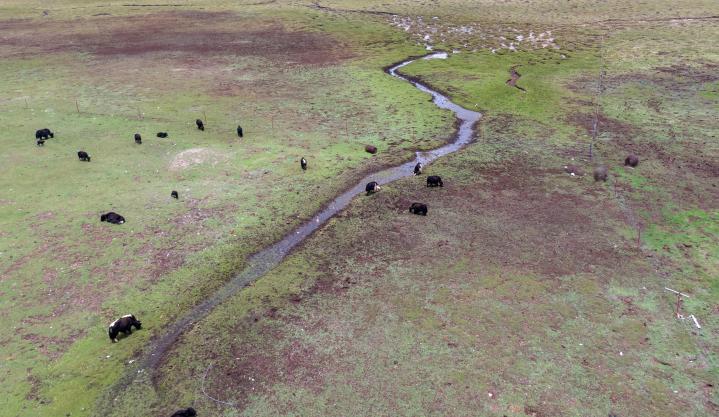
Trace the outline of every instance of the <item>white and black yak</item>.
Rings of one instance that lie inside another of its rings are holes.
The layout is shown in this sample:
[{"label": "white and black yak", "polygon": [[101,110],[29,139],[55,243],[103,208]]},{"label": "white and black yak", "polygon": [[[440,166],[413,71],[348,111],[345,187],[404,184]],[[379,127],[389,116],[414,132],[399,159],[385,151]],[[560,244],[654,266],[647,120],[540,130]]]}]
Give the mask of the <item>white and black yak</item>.
[{"label": "white and black yak", "polygon": [[366,186],[366,195],[369,195],[374,193],[380,191],[381,187],[380,186],[376,181],[371,181],[373,182],[369,182]]},{"label": "white and black yak", "polygon": [[109,212],[101,215],[101,221],[116,224],[124,224],[126,219],[122,216],[114,212]]},{"label": "white and black yak", "polygon": [[304,170],[308,169],[307,168],[307,162],[305,158],[303,157],[302,157],[300,162],[301,164],[301,168]]},{"label": "white and black yak", "polygon": [[118,341],[117,337],[121,332],[127,335],[132,334],[132,326],[134,326],[137,330],[141,329],[142,324],[134,315],[130,314],[121,317],[109,325],[108,330],[108,334],[110,338],[113,343]]},{"label": "white and black yak", "polygon": [[83,151],[78,151],[77,154],[80,161],[90,162],[91,158],[89,154],[87,152]]},{"label": "white and black yak", "polygon": [[414,170],[414,175],[418,175],[422,174],[422,170],[423,166],[421,162],[419,162],[415,165]]},{"label": "white and black yak", "polygon": [[46,140],[49,138],[54,138],[54,133],[49,129],[45,128],[43,129],[37,130],[35,134],[36,139],[41,139]]}]

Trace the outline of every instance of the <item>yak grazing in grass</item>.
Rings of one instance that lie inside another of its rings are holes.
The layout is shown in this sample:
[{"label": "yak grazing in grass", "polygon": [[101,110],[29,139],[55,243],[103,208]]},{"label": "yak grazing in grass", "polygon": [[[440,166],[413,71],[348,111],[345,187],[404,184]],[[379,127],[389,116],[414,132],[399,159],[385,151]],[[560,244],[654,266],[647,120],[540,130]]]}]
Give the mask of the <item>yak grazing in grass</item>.
[{"label": "yak grazing in grass", "polygon": [[101,221],[116,224],[124,224],[126,219],[122,216],[114,212],[109,212],[101,215]]},{"label": "yak grazing in grass", "polygon": [[171,417],[195,417],[197,414],[195,409],[191,407],[188,408],[179,410],[174,413],[173,413]]},{"label": "yak grazing in grass", "polygon": [[426,204],[415,202],[410,206],[409,211],[414,214],[427,216],[425,215],[427,215],[428,208]]},{"label": "yak grazing in grass", "polygon": [[77,154],[80,161],[90,162],[91,158],[89,154],[87,152],[83,151],[78,151]]},{"label": "yak grazing in grass", "polygon": [[41,139],[46,140],[49,138],[54,138],[54,133],[49,129],[45,128],[43,129],[37,130],[35,134],[36,139]]},{"label": "yak grazing in grass", "polygon": [[132,334],[132,326],[134,326],[137,330],[141,329],[141,322],[136,319],[133,314],[123,316],[119,319],[115,320],[108,328],[108,334],[110,338],[113,343],[118,341],[117,337],[121,332],[127,335]]},{"label": "yak grazing in grass", "polygon": [[427,187],[437,187],[435,186],[443,187],[443,183],[441,177],[439,176],[428,176],[427,179]]},{"label": "yak grazing in grass", "polygon": [[635,155],[632,154],[632,155],[627,156],[625,159],[624,165],[626,166],[635,167],[637,166],[639,162],[639,158]]},{"label": "yak grazing in grass", "polygon": [[371,181],[373,182],[369,182],[366,186],[366,195],[369,195],[374,193],[380,191],[381,187],[380,186],[376,181]]}]

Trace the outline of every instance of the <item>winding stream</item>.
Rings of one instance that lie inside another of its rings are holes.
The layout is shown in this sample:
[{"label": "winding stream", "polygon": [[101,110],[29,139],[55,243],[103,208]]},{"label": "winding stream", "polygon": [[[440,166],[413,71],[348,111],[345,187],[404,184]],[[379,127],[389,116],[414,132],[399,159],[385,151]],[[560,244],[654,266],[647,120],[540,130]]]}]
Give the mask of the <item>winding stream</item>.
[{"label": "winding stream", "polygon": [[454,113],[460,124],[453,141],[439,148],[424,152],[417,152],[415,160],[371,174],[360,180],[356,185],[333,200],[310,220],[289,233],[283,239],[250,257],[245,268],[234,276],[226,285],[172,323],[168,325],[164,334],[158,338],[152,346],[147,357],[140,365],[151,371],[158,366],[164,354],[182,334],[194,323],[204,318],[218,305],[229,298],[248,285],[266,274],[275,267],[288,255],[291,250],[348,205],[355,196],[365,192],[365,185],[371,181],[376,181],[382,185],[413,175],[413,168],[418,161],[425,165],[442,156],[455,152],[468,144],[472,139],[475,124],[481,117],[480,113],[465,109],[452,102],[445,96],[416,81],[411,80],[397,72],[401,68],[419,59],[446,58],[446,54],[441,52],[418,58],[410,59],[389,67],[386,71],[392,76],[409,82],[420,90],[432,95],[434,104],[441,108],[450,110]]}]

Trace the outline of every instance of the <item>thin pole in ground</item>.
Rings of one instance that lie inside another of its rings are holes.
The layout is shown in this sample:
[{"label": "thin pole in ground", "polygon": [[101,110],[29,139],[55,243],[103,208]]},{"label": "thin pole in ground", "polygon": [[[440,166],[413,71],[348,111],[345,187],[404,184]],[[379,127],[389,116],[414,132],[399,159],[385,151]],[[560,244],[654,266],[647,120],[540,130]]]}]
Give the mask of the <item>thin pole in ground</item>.
[{"label": "thin pole in ground", "polygon": [[77,113],[79,114],[80,113],[79,106],[77,98],[75,101]]},{"label": "thin pole in ground", "polygon": [[665,287],[665,291],[666,290],[675,294],[676,294],[677,298],[675,310],[675,316],[678,318],[682,318],[681,314],[680,313],[681,305],[683,300],[682,297],[685,297],[690,298],[690,296],[681,292],[672,289],[667,287]]}]

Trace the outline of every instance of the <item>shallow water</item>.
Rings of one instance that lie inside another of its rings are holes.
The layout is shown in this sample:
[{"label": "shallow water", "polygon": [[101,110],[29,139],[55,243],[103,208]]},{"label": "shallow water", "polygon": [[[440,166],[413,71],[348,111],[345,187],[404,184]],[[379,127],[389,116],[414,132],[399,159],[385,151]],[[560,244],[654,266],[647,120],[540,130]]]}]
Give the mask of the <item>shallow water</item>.
[{"label": "shallow water", "polygon": [[[290,251],[331,218],[346,207],[355,196],[365,193],[365,185],[371,181],[376,181],[381,185],[414,175],[413,170],[418,161],[425,165],[442,156],[455,152],[472,141],[474,124],[482,117],[480,113],[465,109],[453,103],[445,96],[420,83],[411,80],[399,74],[397,70],[417,60],[411,59],[390,67],[387,72],[393,76],[409,82],[421,91],[431,94],[434,102],[438,107],[452,111],[460,122],[459,128],[452,142],[434,150],[423,152],[417,152],[415,160],[371,174],[362,179],[353,187],[337,197],[311,219],[288,234],[281,240],[250,257],[246,267],[238,273],[222,288],[167,327],[166,331],[153,345],[143,366],[155,368],[168,348],[175,342],[177,338],[195,322],[205,317],[218,305],[248,285],[266,274],[275,267],[288,255]],[[441,52],[416,59],[438,58],[443,59],[447,56]]]}]

